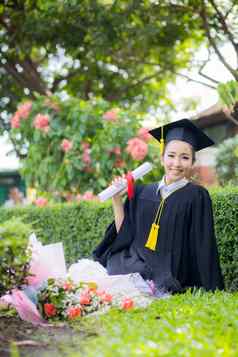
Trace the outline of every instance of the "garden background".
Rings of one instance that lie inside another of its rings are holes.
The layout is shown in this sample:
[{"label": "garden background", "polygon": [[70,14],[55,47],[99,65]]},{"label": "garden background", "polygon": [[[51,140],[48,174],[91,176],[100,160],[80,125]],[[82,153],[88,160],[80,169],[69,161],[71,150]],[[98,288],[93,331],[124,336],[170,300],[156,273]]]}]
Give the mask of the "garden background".
[{"label": "garden background", "polygon": [[[106,187],[113,176],[134,168],[146,160],[154,163],[154,171],[145,177],[144,182],[157,180],[162,174],[157,144],[148,136],[148,129],[178,119],[185,113],[195,113],[194,118],[216,140],[216,187],[211,189],[219,250],[227,291],[213,294],[197,291],[155,302],[147,311],[136,310],[126,314],[117,311],[69,326],[47,329],[47,333],[21,322],[10,312],[1,312],[0,350],[3,355],[40,355],[46,354],[97,355],[141,355],[192,356],[209,355],[234,356],[238,353],[235,339],[237,324],[237,224],[238,136],[238,79],[237,62],[238,56],[237,27],[238,4],[233,0],[219,1],[212,0],[140,1],[85,0],[78,1],[42,0],[28,1],[19,0],[0,3],[0,133],[8,137],[21,164],[19,173],[24,182],[29,204],[26,208],[1,209],[1,223],[20,215],[24,222],[32,224],[44,243],[60,240],[64,242],[67,262],[89,255],[112,216],[110,204],[99,204],[96,194]],[[195,97],[173,97],[170,86],[180,78],[197,84],[213,91],[218,99],[210,113],[199,115],[204,109]],[[229,81],[223,83],[209,72],[210,59],[215,57],[229,74]],[[16,258],[18,246],[12,237],[12,247]],[[17,182],[13,180],[7,184],[8,191]],[[199,181],[199,172],[195,170],[192,177]],[[1,263],[4,259],[3,248],[0,254]],[[143,320],[144,330],[139,329]],[[201,50],[204,55],[198,59]]]}]

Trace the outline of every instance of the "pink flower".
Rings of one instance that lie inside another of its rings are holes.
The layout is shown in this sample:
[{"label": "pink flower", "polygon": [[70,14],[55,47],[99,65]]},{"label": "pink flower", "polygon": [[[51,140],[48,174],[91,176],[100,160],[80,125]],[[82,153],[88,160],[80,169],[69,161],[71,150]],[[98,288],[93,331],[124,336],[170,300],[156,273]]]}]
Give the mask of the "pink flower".
[{"label": "pink flower", "polygon": [[133,138],[128,141],[126,151],[131,155],[134,160],[143,160],[147,154],[148,152],[148,147],[146,143],[140,139],[138,138]]},{"label": "pink flower", "polygon": [[115,147],[110,150],[109,149],[109,154],[115,154],[117,156],[121,155],[121,148],[119,146],[115,146]]},{"label": "pink flower", "polygon": [[12,118],[11,119],[11,128],[14,128],[15,129],[20,127],[20,118],[18,113],[16,112]]},{"label": "pink flower", "polygon": [[31,111],[32,107],[32,102],[30,101],[28,101],[20,105],[19,106],[17,112],[19,114],[20,118],[25,119],[27,119]]},{"label": "pink flower", "polygon": [[138,137],[139,138],[145,142],[147,142],[151,139],[151,135],[149,134],[149,130],[145,128],[140,128],[137,135]]},{"label": "pink flower", "polygon": [[91,162],[92,161],[90,155],[90,149],[85,149],[82,156],[82,161],[87,165],[89,165]]},{"label": "pink flower", "polygon": [[91,303],[91,298],[89,294],[82,294],[79,299],[80,304],[83,305],[90,305]]},{"label": "pink flower", "polygon": [[82,311],[80,307],[72,307],[68,309],[68,318],[72,320],[73,319],[78,317],[81,316]]},{"label": "pink flower", "polygon": [[66,153],[72,149],[73,145],[72,141],[71,141],[67,139],[62,139],[64,140],[60,143],[62,144],[60,145],[62,150]]},{"label": "pink flower", "polygon": [[40,130],[46,133],[49,131],[49,116],[47,115],[41,114],[37,114],[34,120],[34,124],[33,124],[35,128]]},{"label": "pink flower", "polygon": [[130,298],[125,298],[122,302],[121,307],[123,308],[121,309],[128,310],[129,310],[133,308],[134,306],[134,301]]},{"label": "pink flower", "polygon": [[90,144],[86,142],[82,142],[81,145],[82,149],[84,150],[89,148],[90,146]]},{"label": "pink flower", "polygon": [[65,291],[69,291],[73,289],[73,284],[70,282],[65,282],[63,286],[63,288]]},{"label": "pink flower", "polygon": [[27,119],[30,113],[32,106],[32,102],[30,101],[28,101],[18,106],[18,108],[16,112],[11,119],[11,128],[18,128],[20,127],[20,123],[21,119]]},{"label": "pink flower", "polygon": [[50,303],[45,303],[44,306],[44,311],[46,316],[48,317],[52,317],[56,315],[57,311],[54,305]]},{"label": "pink flower", "polygon": [[104,119],[111,122],[116,122],[118,118],[118,110],[119,112],[118,108],[115,108],[111,110],[104,113],[103,115],[103,119]]},{"label": "pink flower", "polygon": [[111,303],[112,301],[112,295],[105,293],[100,296],[102,301],[102,302],[107,303]]},{"label": "pink flower", "polygon": [[82,195],[83,200],[89,200],[87,201],[91,200],[95,199],[95,198],[94,194],[90,191],[86,191],[83,195],[83,197]]},{"label": "pink flower", "polygon": [[35,205],[39,207],[43,207],[47,205],[48,204],[48,200],[47,199],[43,197],[40,197],[38,198],[34,201]]},{"label": "pink flower", "polygon": [[101,297],[102,296],[106,294],[105,291],[106,290],[102,290],[98,289],[97,291],[96,289],[96,295]]}]

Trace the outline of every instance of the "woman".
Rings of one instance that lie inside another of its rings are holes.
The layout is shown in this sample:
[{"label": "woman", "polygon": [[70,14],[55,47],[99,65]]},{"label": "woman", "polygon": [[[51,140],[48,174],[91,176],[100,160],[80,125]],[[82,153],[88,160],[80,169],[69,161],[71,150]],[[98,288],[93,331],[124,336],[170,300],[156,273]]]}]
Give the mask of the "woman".
[{"label": "woman", "polygon": [[146,280],[153,280],[157,288],[172,292],[179,292],[189,287],[202,287],[208,290],[223,289],[223,280],[221,274],[214,230],[212,206],[208,191],[204,188],[191,182],[187,179],[194,163],[196,152],[215,143],[211,139],[186,118],[178,121],[150,131],[151,135],[155,137],[162,145],[165,136],[165,147],[162,154],[162,162],[165,172],[163,179],[158,183],[136,186],[133,199],[126,201],[124,205],[120,194],[113,197],[113,205],[115,220],[107,229],[104,239],[95,250],[93,254],[95,260],[99,262],[106,268],[109,275],[126,274],[137,272]]}]

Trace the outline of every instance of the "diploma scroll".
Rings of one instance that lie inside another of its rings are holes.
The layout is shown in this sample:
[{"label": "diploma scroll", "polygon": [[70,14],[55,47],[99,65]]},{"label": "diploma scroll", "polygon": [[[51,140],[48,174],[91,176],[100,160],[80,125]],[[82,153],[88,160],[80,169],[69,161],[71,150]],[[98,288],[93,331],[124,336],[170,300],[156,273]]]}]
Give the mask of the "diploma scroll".
[{"label": "diploma scroll", "polygon": [[[105,201],[120,192],[127,187],[127,184],[126,183],[122,183],[119,185],[112,185],[107,188],[100,193],[99,192],[98,196],[101,202]],[[152,170],[152,164],[148,162],[145,162],[134,170],[131,173],[134,179],[135,180],[136,180],[142,177],[150,171]]]}]

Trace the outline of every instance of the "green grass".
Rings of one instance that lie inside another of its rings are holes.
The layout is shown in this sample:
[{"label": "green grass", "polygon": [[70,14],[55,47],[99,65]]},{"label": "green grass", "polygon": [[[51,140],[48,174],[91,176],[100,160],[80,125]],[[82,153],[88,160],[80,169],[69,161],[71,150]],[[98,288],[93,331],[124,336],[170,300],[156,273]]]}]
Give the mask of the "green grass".
[{"label": "green grass", "polygon": [[234,356],[238,356],[238,293],[232,294],[219,292],[213,293],[203,293],[199,291],[194,294],[190,292],[153,302],[151,306],[146,309],[136,309],[130,312],[112,310],[107,314],[98,316],[90,319],[92,324],[99,335],[83,340],[81,347],[84,352],[71,355],[71,357],[82,356],[92,357],[143,356],[184,356],[204,356],[213,357],[222,356],[226,357]]}]

